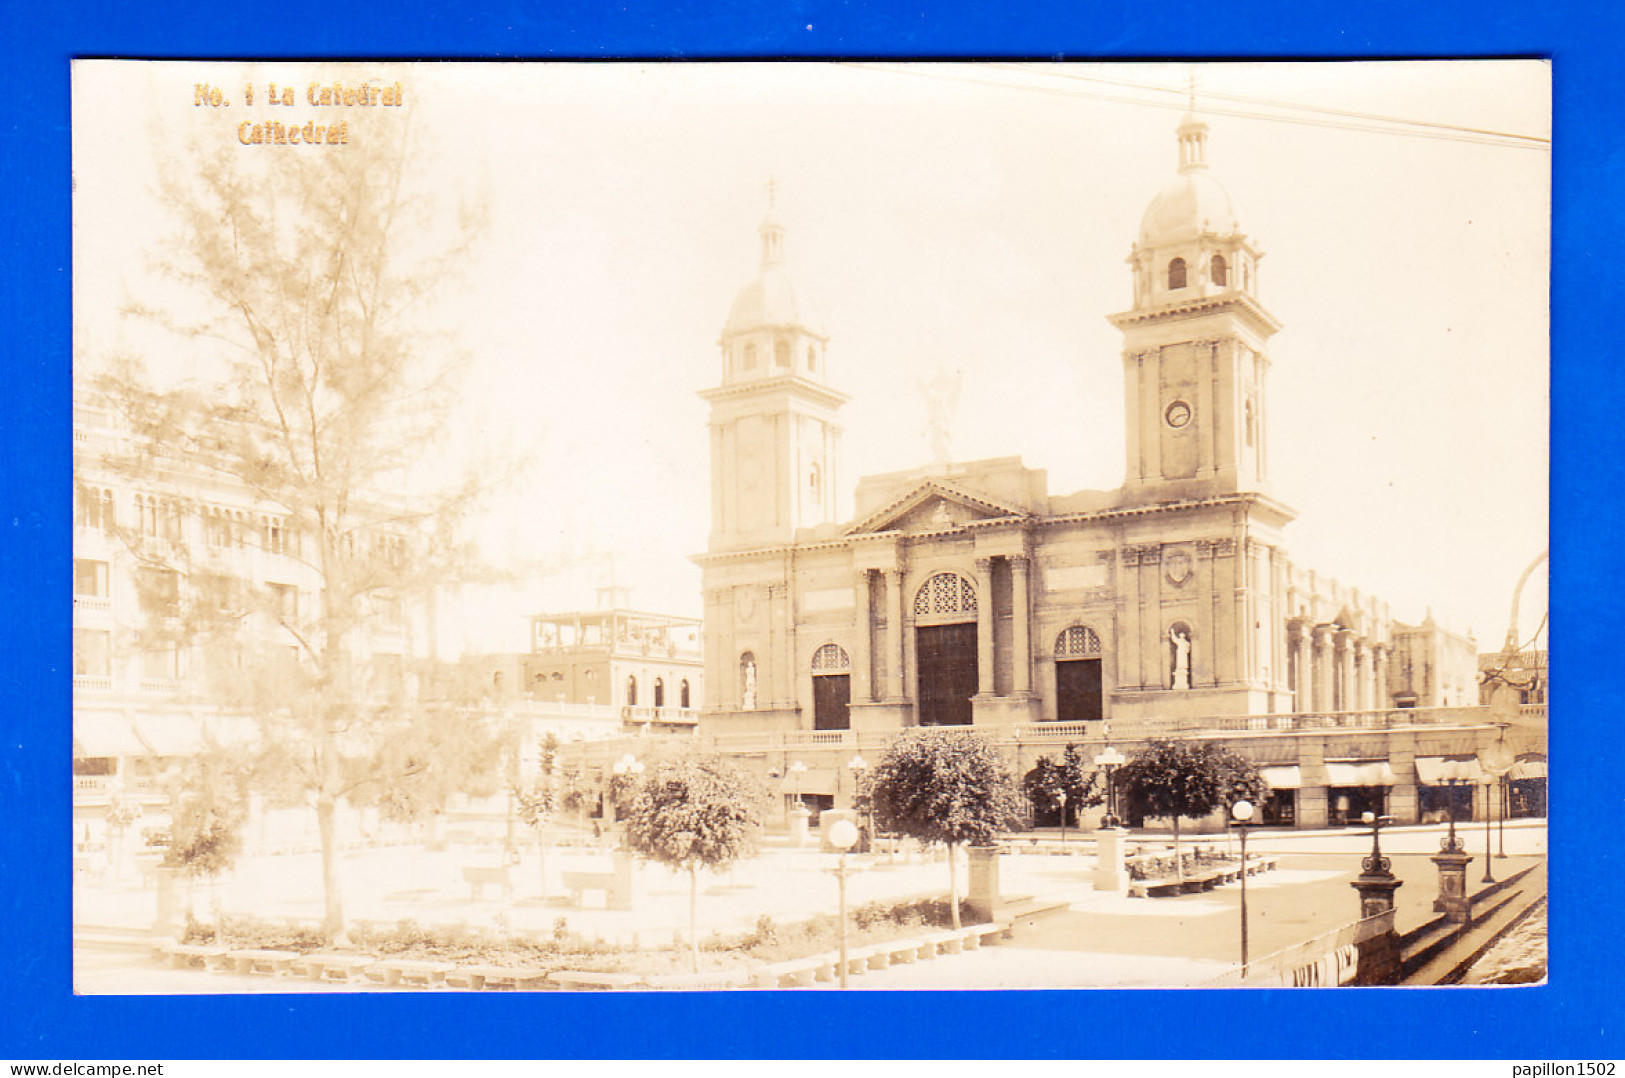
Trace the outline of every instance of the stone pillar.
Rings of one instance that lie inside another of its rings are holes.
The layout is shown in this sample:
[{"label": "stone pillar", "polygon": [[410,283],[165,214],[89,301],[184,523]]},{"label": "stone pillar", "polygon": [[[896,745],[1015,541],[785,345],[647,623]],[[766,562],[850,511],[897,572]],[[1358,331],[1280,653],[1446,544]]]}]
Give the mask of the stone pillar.
[{"label": "stone pillar", "polygon": [[1420,803],[1415,765],[1415,754],[1416,736],[1414,732],[1404,731],[1392,731],[1387,736],[1389,765],[1395,776],[1396,781],[1390,792],[1387,810],[1397,824],[1415,824],[1420,822]]},{"label": "stone pillar", "polygon": [[1125,864],[1125,852],[1123,840],[1126,833],[1117,827],[1095,831],[1096,849],[1096,864],[1093,880],[1094,890],[1125,891],[1129,882]]},{"label": "stone pillar", "polygon": [[630,851],[623,847],[615,850],[612,856],[613,887],[606,897],[607,909],[629,911],[634,906],[633,856]]},{"label": "stone pillar", "polygon": [[1444,913],[1446,921],[1456,924],[1467,924],[1471,918],[1471,900],[1466,889],[1466,871],[1473,858],[1465,852],[1464,845],[1459,835],[1449,834],[1442,842],[1441,852],[1431,858],[1438,869],[1439,892],[1433,904],[1433,911]]},{"label": "stone pillar", "polygon": [[977,558],[976,563],[978,674],[978,696],[993,697],[995,689],[994,672],[995,649],[994,634],[994,613],[991,558]]},{"label": "stone pillar", "polygon": [[903,614],[904,609],[903,598],[904,572],[901,568],[889,570],[886,574],[887,596],[887,660],[888,682],[886,697],[891,700],[901,700],[906,697],[905,684],[905,660]]},{"label": "stone pillar", "polygon": [[1370,651],[1368,643],[1364,638],[1356,637],[1353,641],[1353,665],[1355,673],[1355,689],[1353,701],[1355,710],[1366,711],[1371,709],[1370,660]]},{"label": "stone pillar", "polygon": [[179,940],[185,929],[181,914],[181,905],[178,886],[179,869],[159,867],[154,869],[156,888],[156,907],[152,930],[153,936]]},{"label": "stone pillar", "polygon": [[856,572],[854,600],[854,621],[852,667],[852,701],[862,703],[872,702],[874,698],[871,655],[872,631],[870,573],[866,568]]},{"label": "stone pillar", "polygon": [[1324,739],[1317,736],[1300,735],[1297,739],[1301,785],[1297,795],[1296,824],[1297,828],[1324,828],[1328,823],[1328,796],[1324,759]]},{"label": "stone pillar", "polygon": [[1334,675],[1332,639],[1335,628],[1330,625],[1316,625],[1312,631],[1313,643],[1312,655],[1314,695],[1311,711],[1331,711],[1334,707],[1333,679]]},{"label": "stone pillar", "polygon": [[1373,852],[1362,860],[1363,873],[1349,884],[1359,893],[1359,918],[1361,922],[1386,914],[1386,920],[1362,925],[1355,945],[1357,949],[1357,964],[1353,984],[1362,985],[1394,984],[1398,982],[1402,958],[1399,939],[1394,926],[1395,891],[1404,884],[1391,872],[1389,859],[1381,855],[1374,836]]},{"label": "stone pillar", "polygon": [[1019,697],[1032,693],[1032,661],[1030,637],[1030,562],[1026,555],[1018,555],[1008,558],[1012,576],[1012,692]]},{"label": "stone pillar", "polygon": [[1376,643],[1372,648],[1373,682],[1373,709],[1386,710],[1392,706],[1388,690],[1387,663],[1390,647],[1384,643]]},{"label": "stone pillar", "polygon": [[810,827],[809,823],[811,812],[804,803],[797,801],[791,807],[788,812],[790,836],[795,846],[801,847],[806,845],[810,837]]},{"label": "stone pillar", "polygon": [[1312,666],[1310,660],[1310,636],[1308,628],[1300,619],[1288,623],[1288,660],[1292,665],[1292,682],[1295,694],[1292,709],[1297,712],[1312,711]]},{"label": "stone pillar", "polygon": [[1348,629],[1339,629],[1335,636],[1335,650],[1337,665],[1337,674],[1341,690],[1338,696],[1337,709],[1341,711],[1356,710],[1355,697],[1356,690],[1354,666],[1354,634]]},{"label": "stone pillar", "polygon": [[991,846],[968,846],[969,881],[965,901],[971,915],[983,923],[993,922],[1002,919],[1003,904],[1000,892],[999,863],[999,847]]}]

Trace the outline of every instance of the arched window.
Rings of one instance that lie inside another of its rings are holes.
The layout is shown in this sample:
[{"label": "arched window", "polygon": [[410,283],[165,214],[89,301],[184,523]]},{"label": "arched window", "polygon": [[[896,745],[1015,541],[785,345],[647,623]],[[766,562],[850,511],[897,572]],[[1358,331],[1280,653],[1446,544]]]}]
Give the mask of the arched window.
[{"label": "arched window", "polygon": [[637,680],[635,675],[629,675],[627,681],[626,700],[627,706],[635,706],[638,701],[638,689]]},{"label": "arched window", "polygon": [[680,683],[679,688],[679,707],[684,709],[691,708],[690,686],[687,679],[683,679]]},{"label": "arched window", "polygon": [[971,581],[953,572],[937,573],[926,580],[915,595],[914,614],[917,618],[949,618],[957,615],[974,614],[977,609],[977,598],[974,586]]},{"label": "arched window", "polygon": [[817,354],[814,346],[809,345],[806,351],[806,361],[808,371],[817,371]]},{"label": "arched window", "polygon": [[1187,269],[1185,261],[1181,258],[1175,258],[1170,263],[1168,269],[1168,288],[1172,290],[1183,289],[1187,284]]},{"label": "arched window", "polygon": [[746,343],[743,348],[743,356],[742,363],[743,369],[749,370],[754,369],[757,365],[757,351],[755,343]]},{"label": "arched window", "polygon": [[812,659],[812,673],[817,674],[831,674],[845,672],[850,669],[850,660],[848,654],[836,643],[827,643],[816,650]]},{"label": "arched window", "polygon": [[1214,255],[1211,262],[1211,275],[1214,285],[1224,287],[1228,285],[1228,268],[1226,260],[1222,255]]},{"label": "arched window", "polygon": [[1064,630],[1056,639],[1054,654],[1057,659],[1094,657],[1101,654],[1101,643],[1097,633],[1088,626],[1077,625]]},{"label": "arched window", "polygon": [[775,361],[778,367],[788,368],[792,365],[791,354],[791,348],[789,342],[785,341],[778,341],[775,345]]},{"label": "arched window", "polygon": [[746,651],[742,654],[740,660],[741,707],[746,710],[752,710],[756,708],[757,694],[757,673],[756,662],[753,652]]},{"label": "arched window", "polygon": [[656,709],[665,707],[665,695],[663,679],[657,678],[654,683],[653,696],[653,705]]}]

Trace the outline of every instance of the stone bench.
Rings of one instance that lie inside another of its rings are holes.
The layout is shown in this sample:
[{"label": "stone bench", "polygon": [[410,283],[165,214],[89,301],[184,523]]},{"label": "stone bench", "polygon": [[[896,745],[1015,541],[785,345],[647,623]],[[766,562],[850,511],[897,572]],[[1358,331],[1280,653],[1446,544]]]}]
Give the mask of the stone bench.
[{"label": "stone bench", "polygon": [[296,969],[302,969],[311,980],[348,982],[364,973],[376,960],[370,956],[340,953],[316,953],[302,956],[294,965]]},{"label": "stone bench", "polygon": [[484,888],[489,885],[495,885],[501,887],[504,898],[512,898],[514,888],[509,867],[505,865],[498,866],[463,866],[461,870],[462,880],[470,886],[470,901],[483,901]]},{"label": "stone bench", "polygon": [[228,953],[228,949],[222,946],[167,942],[154,948],[154,957],[176,969],[195,968],[207,969],[219,964]]},{"label": "stone bench", "polygon": [[616,889],[616,875],[612,872],[599,872],[575,870],[564,870],[561,874],[561,880],[565,889],[570,892],[572,904],[582,906],[584,892],[597,891],[602,893],[608,906]]},{"label": "stone bench", "polygon": [[481,965],[454,966],[446,975],[446,983],[456,987],[464,987],[474,990],[533,990],[551,987],[546,970]]},{"label": "stone bench", "polygon": [[[930,933],[920,938],[923,945],[920,953],[922,957],[933,957],[937,954],[956,954],[964,951],[964,941],[961,932],[950,930],[943,930]],[[932,954],[926,954],[926,947],[932,948]]]},{"label": "stone bench", "polygon": [[1183,893],[1183,883],[1177,879],[1165,878],[1156,880],[1138,880],[1130,882],[1127,893],[1131,897],[1157,897]]},{"label": "stone bench", "polygon": [[646,987],[645,979],[641,974],[576,971],[554,971],[548,975],[549,982],[563,990],[615,990],[638,989]]},{"label": "stone bench", "polygon": [[780,987],[811,987],[814,981],[832,981],[835,977],[838,959],[830,955],[816,955],[805,958],[790,960],[771,964],[756,971],[752,978],[755,987],[775,988]]},{"label": "stone bench", "polygon": [[732,990],[744,988],[748,982],[746,972],[737,969],[696,973],[670,974],[646,977],[647,986],[656,990],[681,991],[705,991]]},{"label": "stone bench", "polygon": [[284,975],[296,972],[296,964],[305,956],[293,951],[264,949],[247,949],[228,952],[222,958],[227,967],[240,974]]},{"label": "stone bench", "polygon": [[458,968],[455,963],[429,960],[389,959],[373,962],[367,971],[368,975],[391,987],[403,985],[427,988],[446,984],[448,976]]}]

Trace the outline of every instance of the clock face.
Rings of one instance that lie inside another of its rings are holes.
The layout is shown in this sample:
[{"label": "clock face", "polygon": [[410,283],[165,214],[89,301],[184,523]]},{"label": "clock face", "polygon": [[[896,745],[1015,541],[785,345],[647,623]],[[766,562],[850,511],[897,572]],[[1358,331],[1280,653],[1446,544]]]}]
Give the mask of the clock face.
[{"label": "clock face", "polygon": [[1165,413],[1165,419],[1168,425],[1176,429],[1186,426],[1190,421],[1192,414],[1191,406],[1183,401],[1176,401],[1169,405]]}]

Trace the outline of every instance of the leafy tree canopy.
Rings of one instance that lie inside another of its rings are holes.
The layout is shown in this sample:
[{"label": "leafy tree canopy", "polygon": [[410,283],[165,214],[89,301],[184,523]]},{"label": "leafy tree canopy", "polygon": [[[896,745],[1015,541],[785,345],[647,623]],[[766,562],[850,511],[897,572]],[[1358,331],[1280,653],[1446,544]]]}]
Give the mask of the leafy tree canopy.
[{"label": "leafy tree canopy", "polygon": [[1115,779],[1133,815],[1172,819],[1205,817],[1217,809],[1243,799],[1259,800],[1268,790],[1255,766],[1243,756],[1209,742],[1152,740],[1118,771]]},{"label": "leafy tree canopy", "polygon": [[715,757],[691,757],[660,762],[637,786],[625,811],[626,837],[631,848],[640,855],[679,870],[709,869],[716,872],[755,853],[766,791],[752,775]]},{"label": "leafy tree canopy", "polygon": [[981,845],[992,842],[1000,832],[1019,826],[1021,804],[999,753],[986,739],[975,733],[934,731],[906,735],[893,742],[872,778],[875,817],[882,830],[899,832],[926,842]]}]

